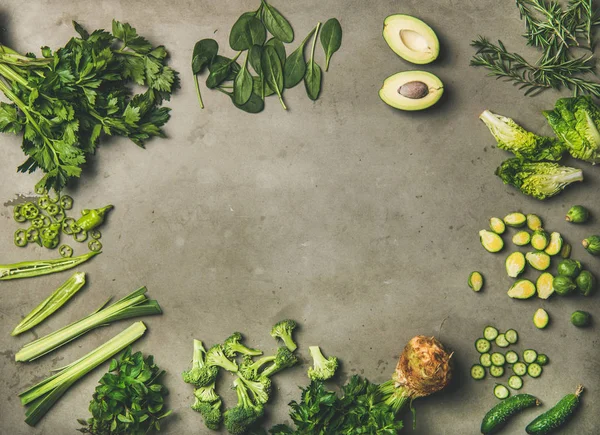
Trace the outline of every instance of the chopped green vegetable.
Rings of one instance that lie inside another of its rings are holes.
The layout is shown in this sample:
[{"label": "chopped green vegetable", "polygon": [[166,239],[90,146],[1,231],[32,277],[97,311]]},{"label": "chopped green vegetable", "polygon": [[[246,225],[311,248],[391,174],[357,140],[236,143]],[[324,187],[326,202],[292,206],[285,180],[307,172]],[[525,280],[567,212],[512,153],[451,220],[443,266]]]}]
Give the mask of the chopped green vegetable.
[{"label": "chopped green vegetable", "polygon": [[552,232],[550,235],[550,241],[548,245],[544,250],[548,255],[552,256],[556,255],[560,253],[563,246],[563,240],[561,234],[557,232]]},{"label": "chopped green vegetable", "polygon": [[496,337],[495,342],[497,346],[504,348],[508,347],[510,344],[508,340],[507,341],[506,336],[503,332],[502,334],[500,334]]},{"label": "chopped green vegetable", "polygon": [[168,390],[160,381],[165,372],[154,363],[154,359],[151,355],[145,358],[141,352],[131,353],[131,347],[128,347],[119,359],[112,359],[108,372],[100,380],[89,406],[92,417],[86,420],[82,419],[78,420],[84,427],[78,430],[83,433],[96,434],[145,434],[153,429],[160,430],[160,420],[171,414],[172,410],[165,410],[164,403]]},{"label": "chopped green vegetable", "polygon": [[545,250],[548,245],[550,241],[550,237],[547,232],[542,229],[538,229],[533,232],[531,240],[531,244],[533,248],[540,251]]},{"label": "chopped green vegetable", "polygon": [[582,244],[587,251],[589,253],[596,256],[600,254],[600,236],[596,235],[594,235],[587,238],[582,241]]},{"label": "chopped green vegetable", "polygon": [[590,272],[584,269],[577,277],[575,281],[578,289],[582,295],[587,296],[591,295],[595,291],[596,287],[596,279],[594,275]]},{"label": "chopped green vegetable", "polygon": [[219,344],[216,344],[209,349],[206,354],[206,365],[210,367],[219,367],[234,373],[238,371],[238,366],[236,362],[231,360],[226,356],[224,346]]},{"label": "chopped green vegetable", "polygon": [[530,281],[526,279],[522,279],[517,281],[512,285],[508,291],[508,296],[512,298],[521,299],[527,299],[533,297],[536,293],[536,289],[534,284]]},{"label": "chopped green vegetable", "polygon": [[27,344],[15,354],[15,361],[31,361],[51,352],[65,344],[77,338],[93,329],[106,325],[115,321],[127,319],[146,315],[161,314],[162,312],[156,300],[149,300],[145,294],[147,290],[146,287],[142,287],[127,296],[110,305],[97,310],[85,317],[45,336],[37,339]]},{"label": "chopped green vegetable", "polygon": [[491,326],[486,326],[483,332],[483,334],[485,339],[490,341],[494,340],[498,337],[499,333],[499,332],[495,327]]},{"label": "chopped green vegetable", "polygon": [[257,356],[262,355],[263,352],[259,350],[249,348],[242,344],[241,341],[243,339],[242,334],[238,332],[234,332],[231,336],[227,338],[223,344],[224,352],[227,357],[232,358],[239,354],[253,356]]},{"label": "chopped green vegetable", "polygon": [[483,338],[479,338],[481,339],[477,339],[475,343],[475,347],[479,353],[488,353],[491,348],[491,342]]},{"label": "chopped green vegetable", "polygon": [[505,356],[506,362],[510,364],[515,364],[517,361],[518,363],[519,358],[518,354],[514,351],[508,351]]},{"label": "chopped green vegetable", "polygon": [[491,357],[492,356],[488,353],[483,353],[485,354],[481,354],[480,357],[479,362],[480,360],[480,365],[484,367],[488,367],[492,366]]},{"label": "chopped green vegetable", "polygon": [[502,401],[510,396],[510,392],[507,387],[501,384],[496,384],[494,388],[494,396]]},{"label": "chopped green vegetable", "polygon": [[525,363],[521,362],[518,362],[513,365],[512,369],[515,374],[519,376],[524,376],[527,372],[527,366]]},{"label": "chopped green vegetable", "polygon": [[561,251],[561,257],[564,258],[570,258],[572,248],[570,244],[569,243],[565,243],[562,248]]},{"label": "chopped green vegetable", "polygon": [[483,365],[475,364],[471,367],[470,373],[471,371],[471,377],[475,380],[480,380],[484,379],[486,375],[486,372]]},{"label": "chopped green vegetable", "polygon": [[138,339],[145,333],[146,327],[143,322],[135,322],[125,330],[83,357],[70,364],[58,372],[19,394],[22,405],[33,404],[27,409],[25,422],[34,427],[39,421],[68,389],[78,380],[89,372]]},{"label": "chopped green vegetable", "polygon": [[561,296],[565,296],[573,293],[577,286],[571,277],[560,275],[553,278],[553,287],[556,293]]},{"label": "chopped green vegetable", "polygon": [[513,389],[515,390],[519,390],[523,387],[523,382],[522,378],[516,375],[513,375],[509,377],[508,382],[508,386]]},{"label": "chopped green vegetable", "polygon": [[8,280],[22,278],[26,278],[44,275],[67,270],[78,266],[101,252],[101,251],[87,253],[77,257],[69,257],[50,260],[27,261],[14,264],[4,265],[0,265],[0,280]]},{"label": "chopped green vegetable", "polygon": [[519,276],[525,269],[526,264],[526,260],[524,254],[518,251],[512,253],[506,258],[505,263],[506,271],[509,277],[515,278]]},{"label": "chopped green vegetable", "polygon": [[583,180],[583,172],[579,169],[561,166],[555,163],[545,162],[524,162],[517,158],[513,158],[505,161],[497,168],[496,173],[502,180],[505,184],[509,184],[518,189],[523,193],[534,197],[541,200],[551,197],[560,193],[565,187],[574,182]]},{"label": "chopped green vegetable", "polygon": [[502,353],[498,352],[493,352],[490,357],[491,359],[492,365],[497,366],[502,366],[506,363],[506,359],[504,355]]},{"label": "chopped green vegetable", "polygon": [[538,297],[542,299],[547,299],[554,293],[554,289],[553,284],[554,276],[548,272],[543,272],[538,278],[536,282],[536,286]]},{"label": "chopped green vegetable", "polygon": [[471,289],[476,292],[479,292],[482,288],[484,284],[484,280],[483,276],[480,272],[476,271],[474,271],[469,275],[468,284]]},{"label": "chopped green vegetable", "polygon": [[533,322],[535,326],[539,329],[545,329],[549,322],[549,316],[547,312],[543,309],[539,308],[535,313],[533,317]]},{"label": "chopped green vegetable", "polygon": [[495,233],[500,235],[504,233],[506,229],[506,225],[502,219],[496,217],[492,217],[491,219],[490,217],[490,229]]},{"label": "chopped green vegetable", "polygon": [[527,435],[546,435],[563,425],[572,417],[580,402],[580,396],[583,390],[583,386],[579,385],[574,394],[570,394],[562,398],[555,406],[532,421],[526,428]]},{"label": "chopped green vegetable", "polygon": [[566,221],[573,223],[584,223],[588,221],[590,216],[588,209],[580,205],[575,205],[570,208],[566,215]]},{"label": "chopped green vegetable", "polygon": [[529,232],[525,231],[520,231],[513,235],[512,241],[515,245],[520,246],[524,246],[529,244],[531,240],[531,235]]},{"label": "chopped green vegetable", "polygon": [[518,335],[517,331],[513,329],[509,329],[504,333],[506,341],[511,344],[516,344],[518,341]]},{"label": "chopped green vegetable", "polygon": [[530,377],[535,378],[536,378],[540,377],[543,371],[543,368],[538,364],[534,362],[532,362],[527,368],[527,373]]},{"label": "chopped green vegetable", "polygon": [[527,225],[530,230],[535,231],[540,230],[543,228],[543,224],[541,218],[538,216],[534,214],[527,214]]},{"label": "chopped green vegetable", "polygon": [[98,209],[94,209],[90,210],[86,209],[82,210],[82,216],[76,223],[78,227],[82,230],[87,232],[95,229],[99,226],[104,222],[106,213],[114,208],[111,204],[106,206]]},{"label": "chopped green vegetable", "polygon": [[292,352],[296,350],[297,346],[292,337],[293,331],[297,325],[295,321],[288,319],[279,322],[272,327],[271,332],[271,337],[282,340],[286,347]]},{"label": "chopped green vegetable", "polygon": [[324,381],[333,377],[338,367],[338,359],[334,356],[327,358],[324,357],[319,347],[317,346],[309,346],[309,352],[313,360],[313,367],[308,368],[308,377],[312,380],[317,380]]},{"label": "chopped green vegetable", "polygon": [[548,269],[551,263],[551,257],[543,251],[538,251],[534,252],[528,252],[525,256],[528,263],[534,268],[541,271]]},{"label": "chopped green vegetable", "polygon": [[482,245],[487,251],[492,253],[499,252],[504,247],[504,243],[502,238],[497,234],[493,232],[486,230],[479,231],[480,241]]},{"label": "chopped green vegetable", "polygon": [[39,305],[30,312],[14,329],[11,334],[13,337],[28,330],[37,325],[61,307],[85,285],[85,273],[81,272],[76,272]]},{"label": "chopped green vegetable", "polygon": [[240,435],[245,433],[256,422],[264,416],[264,405],[254,402],[249,396],[247,388],[240,378],[234,380],[234,386],[238,399],[237,406],[228,410],[223,414],[225,426],[230,434],[235,435]]},{"label": "chopped green vegetable", "polygon": [[503,366],[496,366],[492,365],[489,369],[490,373],[491,376],[497,378],[504,376],[505,370]]},{"label": "chopped green vegetable", "polygon": [[538,355],[535,362],[541,366],[544,366],[548,364],[549,360],[548,356],[544,354],[538,354]]},{"label": "chopped green vegetable", "polygon": [[184,382],[191,384],[198,388],[209,385],[215,382],[218,374],[218,368],[214,366],[210,366],[206,364],[206,351],[201,340],[194,340],[194,349],[191,369],[183,372],[182,375]]},{"label": "chopped green vegetable", "polygon": [[282,370],[293,366],[297,364],[298,360],[294,353],[285,346],[283,346],[278,348],[277,352],[274,359],[273,358],[272,364],[264,369],[261,374],[261,377],[271,377],[276,373]]},{"label": "chopped green vegetable", "polygon": [[576,326],[579,327],[585,327],[590,325],[591,323],[591,314],[585,311],[579,310],[574,312],[573,312],[571,316],[571,323]]},{"label": "chopped green vegetable", "polygon": [[506,225],[517,228],[517,227],[521,227],[525,225],[526,223],[526,217],[523,213],[519,212],[513,212],[506,215],[503,219]]}]

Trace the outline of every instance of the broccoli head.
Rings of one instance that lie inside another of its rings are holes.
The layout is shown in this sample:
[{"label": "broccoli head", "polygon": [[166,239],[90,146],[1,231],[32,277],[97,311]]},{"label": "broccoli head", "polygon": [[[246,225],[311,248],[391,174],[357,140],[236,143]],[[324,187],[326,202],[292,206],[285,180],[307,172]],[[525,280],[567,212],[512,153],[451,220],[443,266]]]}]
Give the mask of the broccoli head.
[{"label": "broccoli head", "polygon": [[271,392],[272,384],[270,379],[264,376],[259,377],[258,380],[250,380],[246,379],[238,373],[238,376],[242,381],[250,392],[251,392],[255,402],[259,404],[264,404],[268,402]]},{"label": "broccoli head", "polygon": [[292,333],[297,325],[295,321],[287,319],[279,322],[272,327],[271,334],[272,337],[281,339],[289,350],[293,352],[297,349],[297,345],[295,343],[292,338]]},{"label": "broccoli head", "polygon": [[215,381],[218,373],[218,368],[207,365],[205,360],[206,352],[201,341],[199,340],[194,340],[194,347],[192,365],[191,369],[183,372],[182,375],[184,382],[191,384],[197,387],[200,387],[208,385]]},{"label": "broccoli head", "polygon": [[276,373],[286,368],[294,366],[298,361],[297,357],[286,347],[279,347],[272,364],[268,367],[261,373],[261,377],[270,377]]},{"label": "broccoli head", "polygon": [[338,359],[333,356],[326,359],[318,346],[309,346],[309,352],[313,359],[314,366],[308,369],[308,377],[314,381],[324,381],[333,377],[338,367]]},{"label": "broccoli head", "polygon": [[574,182],[583,180],[582,170],[574,168],[561,166],[555,163],[543,162],[524,162],[517,158],[513,158],[504,162],[497,168],[496,173],[503,181],[505,184],[509,184],[521,190],[522,193],[529,195],[541,200],[551,197],[559,193],[568,185]]},{"label": "broccoli head", "polygon": [[233,435],[239,435],[243,434],[264,415],[264,409],[262,404],[254,404],[248,395],[248,391],[244,384],[240,379],[235,379],[234,385],[238,399],[238,403],[235,407],[228,410],[224,413],[224,424],[229,433]]},{"label": "broccoli head", "polygon": [[479,117],[486,125],[497,141],[499,148],[512,152],[519,158],[531,161],[556,161],[560,160],[566,150],[566,146],[560,141],[554,138],[539,136],[526,130],[511,119],[485,110]]},{"label": "broccoli head", "polygon": [[262,355],[262,351],[256,349],[252,349],[247,347],[241,343],[242,337],[241,333],[235,332],[228,338],[227,338],[223,344],[223,347],[225,355],[230,358],[234,358],[238,353],[244,355],[255,356]]},{"label": "broccoli head", "polygon": [[245,379],[252,380],[256,380],[260,377],[259,372],[264,365],[275,360],[276,356],[267,356],[254,361],[250,356],[244,355],[242,362],[239,367],[239,372]]},{"label": "broccoli head", "polygon": [[224,350],[222,345],[215,345],[210,348],[206,354],[206,365],[213,367],[220,367],[228,371],[233,372],[238,372],[238,366],[236,362],[229,360],[225,354]]},{"label": "broccoli head", "polygon": [[200,387],[194,390],[194,394],[197,399],[204,402],[214,402],[220,399],[216,393],[215,388],[215,384],[214,382],[207,386]]},{"label": "broccoli head", "polygon": [[222,418],[221,407],[222,402],[219,400],[213,403],[206,402],[196,399],[196,402],[192,405],[192,409],[201,414],[204,420],[206,427],[212,430],[218,430],[220,426]]}]

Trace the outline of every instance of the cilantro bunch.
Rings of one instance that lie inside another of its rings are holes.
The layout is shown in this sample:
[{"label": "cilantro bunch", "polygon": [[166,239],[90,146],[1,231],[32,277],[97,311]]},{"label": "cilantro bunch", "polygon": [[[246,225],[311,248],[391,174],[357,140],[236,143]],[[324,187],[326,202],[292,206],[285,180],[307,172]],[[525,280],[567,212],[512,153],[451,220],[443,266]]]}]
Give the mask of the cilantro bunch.
[{"label": "cilantro bunch", "polygon": [[89,407],[92,417],[87,420],[77,420],[84,427],[78,430],[83,433],[98,435],[140,435],[148,433],[153,429],[160,430],[160,420],[169,415],[171,411],[165,411],[164,400],[169,391],[160,382],[160,378],[164,372],[155,364],[151,355],[145,358],[141,352],[131,353],[131,347],[128,347],[119,359],[113,359],[110,365],[109,372],[102,377],[96,389]]},{"label": "cilantro bunch", "polygon": [[[49,47],[42,47],[42,58],[31,54],[22,55],[0,43],[0,90],[12,103],[0,103],[0,132],[23,134],[22,148],[28,159],[17,169],[21,172],[32,172],[40,168],[45,174],[35,188],[60,191],[72,177],[80,177],[83,165],[95,152],[101,137],[107,135],[127,137],[141,147],[153,136],[165,137],[161,128],[169,119],[169,109],[161,106],[163,99],[169,99],[171,94],[179,85],[178,73],[166,65],[167,52],[163,46],[155,47],[128,24],[112,20],[112,33],[102,30],[89,33],[78,23],[73,23],[79,36],[69,40],[65,46],[53,52]],[[134,94],[132,84],[144,87],[143,93]]]}]

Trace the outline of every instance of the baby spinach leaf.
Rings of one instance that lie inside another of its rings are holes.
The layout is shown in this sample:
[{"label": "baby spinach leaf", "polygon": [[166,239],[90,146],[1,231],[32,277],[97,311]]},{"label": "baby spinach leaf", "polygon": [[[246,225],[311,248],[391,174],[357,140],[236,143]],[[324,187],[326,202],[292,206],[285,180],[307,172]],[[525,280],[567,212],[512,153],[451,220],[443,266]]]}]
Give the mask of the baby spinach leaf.
[{"label": "baby spinach leaf", "polygon": [[263,5],[263,12],[262,16],[263,22],[268,31],[276,38],[285,43],[291,43],[294,38],[294,33],[290,23],[277,9],[270,5],[265,0],[261,0]]},{"label": "baby spinach leaf", "polygon": [[284,67],[284,84],[285,88],[292,88],[298,84],[304,78],[306,71],[306,62],[304,58],[304,49],[307,42],[316,30],[316,26],[305,38],[300,45],[286,60]]},{"label": "baby spinach leaf", "polygon": [[240,69],[239,63],[238,65],[236,61],[237,56],[233,60],[223,56],[217,55],[209,67],[210,73],[205,84],[208,88],[213,89],[220,85],[223,82],[227,80],[233,80],[236,76]]},{"label": "baby spinach leaf", "polygon": [[233,99],[235,104],[239,106],[243,105],[249,100],[253,90],[253,81],[252,77],[250,73],[247,69],[247,59],[246,62],[237,74],[234,81],[233,94]]},{"label": "baby spinach leaf", "polygon": [[236,104],[232,96],[232,100],[235,106],[244,111],[248,113],[252,113],[252,114],[261,112],[264,108],[264,100],[258,95],[254,92],[252,92],[250,97],[245,104],[241,105]]},{"label": "baby spinach leaf", "polygon": [[341,47],[342,37],[342,29],[339,21],[335,18],[330,18],[323,26],[320,37],[321,44],[324,50],[326,57],[326,71],[328,71],[331,56]]},{"label": "baby spinach leaf", "polygon": [[275,94],[275,93],[268,84],[266,84],[262,76],[257,77],[253,77],[253,92],[260,96],[264,98]]},{"label": "baby spinach leaf", "polygon": [[195,44],[193,52],[192,61],[192,70],[195,75],[201,73],[204,68],[212,63],[214,59],[218,52],[218,43],[213,39],[202,39]]},{"label": "baby spinach leaf", "polygon": [[276,51],[281,61],[281,62],[283,66],[286,60],[286,51],[283,43],[279,39],[275,38],[272,38],[267,41],[265,45],[268,46],[272,46]]},{"label": "baby spinach leaf", "polygon": [[249,62],[252,67],[256,73],[260,75],[262,74],[261,59],[263,47],[258,45],[253,45],[250,49],[248,54],[249,56]]},{"label": "baby spinach leaf", "polygon": [[275,49],[271,46],[265,46],[262,54],[261,63],[265,83],[269,85],[277,94],[284,110],[288,110],[282,98],[283,84],[283,73],[280,59]]},{"label": "baby spinach leaf", "polygon": [[322,74],[321,69],[318,64],[314,60],[315,46],[321,23],[318,23],[314,34],[311,52],[311,56],[309,61],[307,64],[307,68],[306,73],[304,77],[305,87],[308,95],[310,99],[314,100],[318,99],[319,93],[320,95]]},{"label": "baby spinach leaf", "polygon": [[266,31],[265,27],[261,21],[253,16],[246,15],[242,15],[236,22],[232,28],[229,37],[229,43],[232,49],[239,51],[249,49],[254,45],[263,45],[266,39]]}]

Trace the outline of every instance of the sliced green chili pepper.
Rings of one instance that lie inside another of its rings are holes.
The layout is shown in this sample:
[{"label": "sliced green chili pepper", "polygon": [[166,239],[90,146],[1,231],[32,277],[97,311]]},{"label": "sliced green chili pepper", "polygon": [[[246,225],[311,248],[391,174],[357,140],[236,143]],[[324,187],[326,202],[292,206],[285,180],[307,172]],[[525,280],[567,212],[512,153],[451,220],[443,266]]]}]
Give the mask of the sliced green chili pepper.
[{"label": "sliced green chili pepper", "polygon": [[30,243],[35,242],[40,239],[39,238],[40,233],[39,229],[36,228],[32,226],[26,230],[26,235],[27,241]]},{"label": "sliced green chili pepper", "polygon": [[76,257],[39,261],[27,261],[19,263],[6,265],[0,265],[0,280],[6,280],[39,276],[62,271],[75,267],[100,253],[100,251],[96,252],[92,251],[89,253]]},{"label": "sliced green chili pepper", "polygon": [[75,219],[74,219],[70,217],[66,217],[62,222],[62,229],[64,233],[68,235],[72,235],[77,232],[81,231],[81,230],[77,225]]},{"label": "sliced green chili pepper", "polygon": [[90,231],[89,234],[91,238],[96,240],[100,239],[102,235],[100,231],[95,229],[95,230]]},{"label": "sliced green chili pepper", "polygon": [[63,222],[66,217],[64,211],[60,210],[58,213],[53,216],[53,218],[56,222],[61,223]]},{"label": "sliced green chili pepper", "polygon": [[72,197],[67,195],[63,195],[60,199],[60,206],[65,210],[69,210],[72,208],[73,204],[73,199]]},{"label": "sliced green chili pepper", "polygon": [[16,205],[13,210],[13,216],[15,220],[16,221],[20,223],[24,222],[27,220],[26,217],[21,214],[21,211],[22,205],[18,204],[20,205]]},{"label": "sliced green chili pepper", "polygon": [[39,195],[46,195],[48,192],[46,188],[42,185],[36,185],[35,188],[35,193]]},{"label": "sliced green chili pepper", "polygon": [[82,217],[76,223],[84,230],[88,231],[96,228],[101,225],[104,221],[106,212],[107,212],[113,208],[112,204],[107,206],[97,209],[88,210],[87,208],[82,211]]},{"label": "sliced green chili pepper", "polygon": [[66,258],[71,257],[72,257],[73,253],[73,249],[68,245],[61,245],[59,248],[59,252],[61,256]]},{"label": "sliced green chili pepper", "polygon": [[87,231],[79,229],[81,230],[73,234],[73,237],[76,242],[85,242],[87,239],[88,235]]},{"label": "sliced green chili pepper", "polygon": [[50,216],[54,216],[55,215],[60,211],[61,211],[59,206],[56,204],[49,204],[46,209],[46,211]]},{"label": "sliced green chili pepper", "polygon": [[50,249],[54,249],[58,245],[59,241],[59,231],[62,225],[58,224],[51,224],[50,226],[41,230],[40,235],[41,242],[43,246]]},{"label": "sliced green chili pepper", "polygon": [[31,220],[34,219],[39,216],[40,213],[38,207],[34,204],[30,202],[25,202],[27,203],[23,204],[20,210],[20,214],[26,218],[27,220]]},{"label": "sliced green chili pepper", "polygon": [[88,249],[89,247],[90,251],[97,252],[101,250],[102,248],[102,244],[99,240],[95,239],[93,239],[88,242]]},{"label": "sliced green chili pepper", "polygon": [[47,195],[48,198],[51,203],[58,203],[58,202],[60,199],[60,193],[56,193],[56,196],[54,197],[51,196],[50,192],[48,192]]},{"label": "sliced green chili pepper", "polygon": [[40,229],[44,227],[44,219],[40,217],[33,219],[31,222],[32,227],[36,229]]},{"label": "sliced green chili pepper", "polygon": [[23,247],[27,245],[28,242],[27,239],[26,231],[23,229],[17,229],[14,235],[14,241],[15,245],[19,247]]},{"label": "sliced green chili pepper", "polygon": [[38,198],[38,206],[42,209],[46,209],[50,203],[48,196],[45,195]]}]

